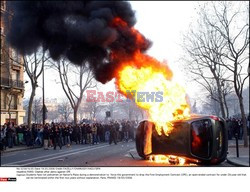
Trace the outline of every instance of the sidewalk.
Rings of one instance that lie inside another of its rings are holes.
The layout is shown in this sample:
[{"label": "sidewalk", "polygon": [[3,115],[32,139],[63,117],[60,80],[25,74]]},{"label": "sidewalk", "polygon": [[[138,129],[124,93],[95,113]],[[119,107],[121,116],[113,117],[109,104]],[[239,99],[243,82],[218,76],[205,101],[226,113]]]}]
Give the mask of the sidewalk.
[{"label": "sidewalk", "polygon": [[238,141],[239,145],[239,156],[237,159],[236,148],[236,141],[234,140],[229,140],[228,143],[228,149],[227,162],[233,165],[238,166],[249,166],[249,145],[246,149],[243,144],[243,140],[240,140]]},{"label": "sidewalk", "polygon": [[41,148],[41,146],[31,146],[27,147],[26,145],[21,145],[19,146],[13,146],[13,148],[8,148],[7,146],[6,150],[1,151],[1,153],[6,153],[18,151],[27,150],[32,149]]}]

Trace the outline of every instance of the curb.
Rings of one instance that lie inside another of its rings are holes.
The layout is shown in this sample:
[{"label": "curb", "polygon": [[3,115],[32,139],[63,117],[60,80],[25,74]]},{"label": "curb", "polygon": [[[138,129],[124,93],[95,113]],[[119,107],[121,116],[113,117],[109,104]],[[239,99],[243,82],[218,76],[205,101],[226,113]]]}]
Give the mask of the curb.
[{"label": "curb", "polygon": [[242,164],[232,161],[227,158],[227,162],[230,164],[240,167],[249,167],[249,166]]},{"label": "curb", "polygon": [[[236,148],[236,145],[228,145],[228,148]],[[244,144],[240,144],[238,145],[240,148],[244,147]]]},{"label": "curb", "polygon": [[26,147],[28,148],[23,148],[12,150],[8,151],[10,150],[6,150],[0,151],[2,154],[14,152],[20,151],[34,149],[41,148],[43,147]]}]

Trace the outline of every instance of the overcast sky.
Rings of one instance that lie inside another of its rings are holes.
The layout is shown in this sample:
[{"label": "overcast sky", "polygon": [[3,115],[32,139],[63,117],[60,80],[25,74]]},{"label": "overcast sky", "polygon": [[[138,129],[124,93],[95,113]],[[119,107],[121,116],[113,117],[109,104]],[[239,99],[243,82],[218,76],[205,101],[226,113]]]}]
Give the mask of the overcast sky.
[{"label": "overcast sky", "polygon": [[[188,28],[189,24],[194,21],[196,13],[195,8],[199,2],[193,2],[189,1],[185,2],[180,1],[174,2],[165,1],[153,2],[147,2],[133,1],[131,3],[132,7],[136,12],[137,24],[136,22],[135,28],[137,29],[144,35],[154,43],[147,53],[160,61],[166,60],[174,72],[174,79],[176,80],[186,88],[188,94],[192,97],[195,95],[196,91],[190,83],[186,81],[185,74],[182,70],[178,61],[182,53],[181,44],[182,34],[189,29]],[[54,98],[65,98],[65,95],[60,85],[55,83],[55,79],[59,78],[55,71],[47,70],[45,72],[45,97]],[[115,91],[114,80],[104,85],[99,87],[99,89],[107,91]],[[31,88],[30,83],[25,84],[25,93],[24,98],[30,98]],[[36,97],[42,97],[41,81],[41,77],[39,81],[39,86],[37,90]],[[26,74],[24,81],[29,80]]]}]

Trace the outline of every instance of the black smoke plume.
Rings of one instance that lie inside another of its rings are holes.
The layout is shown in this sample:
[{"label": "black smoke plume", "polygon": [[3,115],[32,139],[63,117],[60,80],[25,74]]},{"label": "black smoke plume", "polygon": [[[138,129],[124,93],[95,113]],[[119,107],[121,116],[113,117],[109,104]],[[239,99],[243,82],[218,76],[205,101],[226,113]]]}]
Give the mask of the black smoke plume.
[{"label": "black smoke plume", "polygon": [[[104,83],[112,79],[114,71],[119,65],[119,58],[115,60],[111,59],[111,51],[124,56],[123,59],[131,57],[136,50],[146,51],[152,43],[143,36],[144,42],[140,44],[136,43],[136,36],[131,30],[136,22],[135,13],[132,9],[130,3],[125,1],[17,1],[15,2],[9,2],[9,6],[13,9],[14,14],[9,32],[7,35],[7,39],[11,46],[17,50],[23,55],[27,55],[31,54],[41,46],[48,51],[51,57],[55,60],[65,57],[74,64],[83,65],[88,62],[97,80]],[[118,17],[127,23],[126,27],[112,25],[112,21]]]}]

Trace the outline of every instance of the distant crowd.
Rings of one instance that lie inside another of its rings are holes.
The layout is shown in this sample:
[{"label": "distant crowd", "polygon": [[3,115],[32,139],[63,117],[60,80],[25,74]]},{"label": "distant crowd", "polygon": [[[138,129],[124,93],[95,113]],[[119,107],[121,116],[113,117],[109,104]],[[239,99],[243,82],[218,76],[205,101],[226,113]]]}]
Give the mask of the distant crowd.
[{"label": "distant crowd", "polygon": [[[137,124],[135,121],[121,120],[123,121],[110,121],[107,123],[94,122],[90,123],[81,123],[75,125],[71,123],[47,123],[43,126],[42,124],[32,124],[31,130],[27,125],[15,125],[11,123],[6,123],[0,127],[0,150],[6,150],[7,147],[12,148],[16,146],[37,146],[44,147],[45,151],[51,147],[55,149],[58,147],[61,149],[64,146],[70,147],[73,144],[89,144],[93,145],[106,142],[110,144],[120,142],[127,142],[130,140],[135,140],[135,136]],[[236,135],[240,141],[243,137],[243,124],[241,118],[227,118],[226,121],[228,132],[228,140],[235,139]],[[250,122],[250,117],[248,117],[247,122],[247,131],[249,136]]]},{"label": "distant crowd", "polygon": [[[241,118],[228,118],[227,120],[226,118],[226,122],[228,131],[228,139],[231,140],[235,138],[237,134],[238,139],[240,139],[240,141],[243,137],[243,123]],[[250,116],[248,116],[247,123],[247,135],[249,135],[250,129]]]},{"label": "distant crowd", "polygon": [[73,144],[89,144],[93,145],[106,142],[110,144],[120,142],[127,142],[135,139],[135,134],[137,122],[133,121],[121,120],[123,121],[111,121],[107,123],[101,123],[97,122],[89,123],[81,123],[76,125],[69,123],[47,123],[43,126],[42,124],[32,124],[31,130],[27,125],[22,125],[18,126],[11,123],[7,123],[2,126],[0,130],[1,135],[0,140],[0,150],[5,150],[8,146],[8,148],[12,148],[16,146],[24,145],[29,146],[41,146],[46,150],[53,146],[55,150],[58,146],[60,149],[64,146],[69,147]]}]

